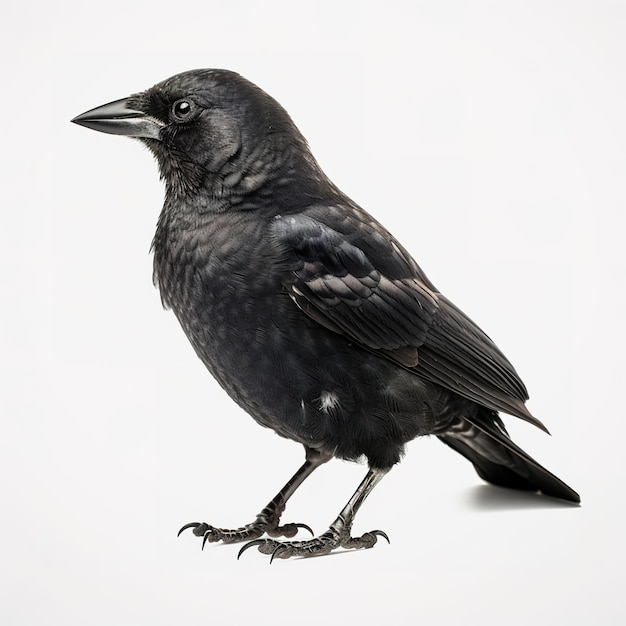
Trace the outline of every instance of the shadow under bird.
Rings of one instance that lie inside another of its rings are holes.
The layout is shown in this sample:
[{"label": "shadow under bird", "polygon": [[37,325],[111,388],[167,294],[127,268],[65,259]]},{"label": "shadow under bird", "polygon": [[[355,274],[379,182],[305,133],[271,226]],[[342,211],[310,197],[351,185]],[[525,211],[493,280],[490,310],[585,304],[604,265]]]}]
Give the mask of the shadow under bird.
[{"label": "shadow under bird", "polygon": [[[154,278],[165,306],[172,309],[200,359],[230,396],[260,424],[305,446],[305,463],[251,523],[236,529],[219,528],[203,522],[184,525],[205,542],[246,542],[239,554],[252,545],[274,558],[325,554],[337,548],[371,548],[385,533],[376,529],[354,538],[351,533],[355,514],[377,483],[401,458],[405,444],[420,435],[433,435],[471,461],[481,478],[496,485],[531,491],[577,503],[580,496],[511,441],[498,414],[503,411],[547,430],[526,408],[527,390],[513,367],[488,336],[432,284],[411,256],[385,228],[338,189],[321,170],[289,115],[271,96],[237,74],[226,70],[193,70],[172,77],[143,92],[88,111],[71,120],[87,128],[140,139],[155,155],[165,186],[165,200],[153,242]],[[368,460],[367,474],[329,529],[318,537],[301,541],[290,539],[307,524],[279,523],[288,499],[316,468],[333,458]]]}]

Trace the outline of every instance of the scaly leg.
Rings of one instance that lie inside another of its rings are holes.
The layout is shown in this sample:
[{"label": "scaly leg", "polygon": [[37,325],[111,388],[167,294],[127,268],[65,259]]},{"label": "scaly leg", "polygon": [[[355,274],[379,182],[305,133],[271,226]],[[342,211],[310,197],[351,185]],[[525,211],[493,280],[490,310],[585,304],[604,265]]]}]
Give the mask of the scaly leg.
[{"label": "scaly leg", "polygon": [[390,542],[384,531],[374,530],[355,538],[351,536],[351,529],[355,515],[366,498],[379,481],[390,470],[386,469],[370,469],[350,500],[326,533],[313,539],[304,541],[291,541],[281,542],[271,539],[258,539],[245,544],[240,551],[238,557],[250,547],[257,546],[260,552],[271,555],[270,563],[274,558],[288,558],[292,556],[314,556],[327,554],[339,547],[350,549],[371,548],[376,544],[378,535]]},{"label": "scaly leg", "polygon": [[278,524],[287,502],[296,490],[315,469],[332,458],[331,455],[321,453],[305,446],[306,456],[305,462],[288,482],[263,510],[257,516],[253,522],[237,529],[225,529],[212,526],[204,522],[198,522],[188,523],[179,530],[179,535],[188,528],[193,528],[194,535],[203,537],[202,548],[208,543],[221,541],[225,543],[233,543],[258,538],[265,532],[271,537],[285,536],[289,538],[295,536],[299,528],[303,528],[314,534],[310,527],[305,524],[297,523],[290,523],[280,526]]}]

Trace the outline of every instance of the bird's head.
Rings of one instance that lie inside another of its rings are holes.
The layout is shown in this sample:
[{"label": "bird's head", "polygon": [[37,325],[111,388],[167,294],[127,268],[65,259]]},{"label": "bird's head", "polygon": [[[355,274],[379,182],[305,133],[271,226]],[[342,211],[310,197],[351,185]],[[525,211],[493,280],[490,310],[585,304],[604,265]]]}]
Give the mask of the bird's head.
[{"label": "bird's head", "polygon": [[236,73],[224,70],[194,70],[176,75],[143,92],[92,109],[74,118],[73,122],[98,131],[138,138],[147,145],[157,158],[169,194],[188,196],[203,188],[214,198],[243,197],[269,184],[285,186],[286,179],[292,176],[315,178],[321,174],[309,152],[305,141],[284,109],[272,98],[259,88]]}]

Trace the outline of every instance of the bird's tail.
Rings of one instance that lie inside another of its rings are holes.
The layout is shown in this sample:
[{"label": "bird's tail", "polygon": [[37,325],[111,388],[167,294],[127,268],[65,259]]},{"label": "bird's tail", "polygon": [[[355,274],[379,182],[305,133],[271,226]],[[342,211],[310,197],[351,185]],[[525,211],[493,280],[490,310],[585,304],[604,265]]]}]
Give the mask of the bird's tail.
[{"label": "bird's tail", "polygon": [[481,413],[471,419],[461,418],[444,434],[438,436],[444,443],[471,461],[481,478],[496,485],[522,490],[539,491],[546,495],[577,503],[581,502],[580,497],[575,491],[538,463],[511,441],[497,413],[484,408]]}]

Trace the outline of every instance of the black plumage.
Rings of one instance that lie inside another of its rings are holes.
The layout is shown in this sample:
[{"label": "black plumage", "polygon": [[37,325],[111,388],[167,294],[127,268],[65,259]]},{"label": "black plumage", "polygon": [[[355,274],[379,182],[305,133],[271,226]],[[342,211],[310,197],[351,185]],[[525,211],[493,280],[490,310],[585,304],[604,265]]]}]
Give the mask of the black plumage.
[{"label": "black plumage", "polygon": [[[499,485],[535,491],[578,503],[578,495],[511,442],[497,412],[506,412],[546,429],[524,406],[529,394],[511,364],[485,333],[436,289],[410,255],[387,230],[334,186],[321,170],[289,116],[274,99],[237,74],[222,70],[196,70],[177,75],[146,91],[84,113],[72,121],[93,129],[140,138],[156,156],[167,193],[154,240],[154,278],[165,306],[173,310],[199,357],[232,398],[262,425],[305,445],[306,462],[253,522],[233,531],[199,523],[187,524],[206,541],[239,541],[252,538],[261,551],[281,557],[325,553],[337,547],[371,547],[383,533],[376,530],[354,539],[350,533],[355,512],[376,483],[401,457],[405,443],[420,435],[433,434],[471,461],[482,478]],[[278,525],[288,497],[316,467],[333,457],[352,459],[365,457],[371,469],[328,532],[307,542],[258,539],[262,534],[292,537],[303,524]]]}]

